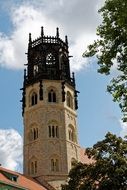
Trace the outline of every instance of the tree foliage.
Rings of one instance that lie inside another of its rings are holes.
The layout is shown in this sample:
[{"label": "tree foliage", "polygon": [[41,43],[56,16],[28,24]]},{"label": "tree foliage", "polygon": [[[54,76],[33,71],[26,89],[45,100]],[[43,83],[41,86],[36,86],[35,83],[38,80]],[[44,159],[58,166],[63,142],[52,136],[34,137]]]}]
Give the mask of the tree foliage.
[{"label": "tree foliage", "polygon": [[90,165],[86,164],[79,163],[73,168],[71,170],[69,174],[69,179],[68,184],[62,187],[63,190],[126,190],[127,188],[127,141],[125,138],[124,141],[121,137],[117,137],[117,136],[110,133],[107,133],[104,140],[101,141],[96,143],[92,148],[87,148],[86,150],[86,154],[87,154],[89,158],[93,159],[93,161]]},{"label": "tree foliage", "polygon": [[93,44],[88,46],[88,48],[86,52],[84,52],[83,56],[85,57],[89,57],[96,56],[98,60],[98,63],[99,67],[98,72],[105,74],[110,74],[111,69],[113,65],[117,66],[118,71],[120,71],[118,76],[117,77],[112,79],[111,83],[108,87],[107,90],[112,94],[113,98],[114,101],[118,101],[124,115],[123,120],[126,121],[127,119],[127,0],[105,0],[105,4],[104,5],[98,12],[101,14],[102,18],[102,23],[98,26],[97,31],[97,35],[99,36],[98,40],[95,40]]}]

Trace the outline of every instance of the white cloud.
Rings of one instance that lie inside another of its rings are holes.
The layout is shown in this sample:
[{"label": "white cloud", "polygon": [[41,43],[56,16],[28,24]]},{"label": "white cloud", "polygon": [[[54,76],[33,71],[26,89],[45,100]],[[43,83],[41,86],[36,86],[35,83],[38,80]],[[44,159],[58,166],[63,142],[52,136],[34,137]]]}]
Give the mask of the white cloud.
[{"label": "white cloud", "polygon": [[47,0],[31,1],[27,0],[22,2],[24,3],[18,5],[14,4],[11,8],[11,18],[13,29],[9,37],[4,34],[0,34],[0,64],[8,68],[18,69],[22,69],[27,60],[26,59],[25,52],[27,51],[28,35],[31,31],[33,39],[34,39],[40,35],[40,27],[44,25],[46,35],[55,35],[55,29],[57,26],[61,29],[60,35],[63,39],[64,34],[69,34],[70,49],[73,54],[72,65],[72,69],[79,70],[86,64],[86,60],[82,58],[82,54],[88,44],[93,40],[95,36],[96,26],[98,25],[100,17],[97,13],[97,10],[100,5],[100,0],[88,1],[90,0],[78,0],[80,1],[75,0],[71,1],[65,0],[55,0],[51,1]]},{"label": "white cloud", "polygon": [[[26,62],[25,50],[26,52],[27,50],[28,35],[31,31],[32,32],[32,36],[35,38],[41,34],[39,34],[40,30],[40,27],[42,23],[45,25],[46,20],[43,15],[32,7],[22,6],[17,9],[13,9],[12,17],[13,27],[14,25],[14,30],[11,35],[10,37],[0,34],[0,64],[8,68],[19,69],[23,68],[23,67]],[[48,28],[50,31],[50,24]]]},{"label": "white cloud", "polygon": [[0,164],[2,164],[2,166],[12,170],[16,170],[21,171],[22,163],[22,146],[23,148],[22,138],[16,130],[12,129],[1,129],[0,132]]},{"label": "white cloud", "polygon": [[120,120],[120,125],[122,129],[120,133],[120,136],[124,138],[126,135],[127,137],[127,122],[122,122],[124,121]]},{"label": "white cloud", "polygon": [[72,43],[70,50],[70,55],[74,56],[70,59],[70,61],[72,70],[78,71],[82,69],[83,69],[84,65],[86,67],[89,67],[88,59],[82,57],[83,52],[84,52],[87,47],[87,45],[93,42],[96,37],[96,35],[90,35],[88,34],[86,39],[85,33],[84,35],[80,36],[79,38],[75,40],[75,43]]}]

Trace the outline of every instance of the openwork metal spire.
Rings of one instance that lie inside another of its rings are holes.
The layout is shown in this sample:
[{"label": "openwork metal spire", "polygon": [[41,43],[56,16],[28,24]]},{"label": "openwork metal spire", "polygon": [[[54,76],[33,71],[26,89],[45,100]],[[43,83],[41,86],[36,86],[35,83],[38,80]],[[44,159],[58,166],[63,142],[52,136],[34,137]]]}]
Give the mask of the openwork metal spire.
[{"label": "openwork metal spire", "polygon": [[56,36],[45,36],[44,33],[44,29],[42,25],[41,30],[41,36],[34,40],[32,40],[31,33],[29,35],[29,39],[28,54],[27,75],[26,84],[31,84],[38,81],[45,79],[56,80],[64,80],[73,86],[74,86],[73,81],[70,74],[69,53],[68,48],[68,40],[66,35],[65,40],[64,42],[60,37],[59,30],[58,26],[56,29]]}]

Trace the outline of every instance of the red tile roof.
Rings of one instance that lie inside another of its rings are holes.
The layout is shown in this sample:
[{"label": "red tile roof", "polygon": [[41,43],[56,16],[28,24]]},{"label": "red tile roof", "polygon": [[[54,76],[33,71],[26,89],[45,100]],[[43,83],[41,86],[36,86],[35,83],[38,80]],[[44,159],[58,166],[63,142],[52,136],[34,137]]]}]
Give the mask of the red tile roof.
[{"label": "red tile roof", "polygon": [[[50,190],[46,188],[41,185],[36,181],[32,178],[24,175],[20,173],[9,170],[4,168],[0,166],[0,181],[5,182],[3,183],[13,185],[15,186],[26,189],[33,190]],[[5,173],[13,175],[18,176],[17,181],[13,181],[7,178],[6,175],[3,174]]]},{"label": "red tile roof", "polygon": [[[31,177],[29,177],[17,172],[15,172],[11,170],[6,169],[0,166],[0,181],[1,181],[6,184],[8,184],[19,187],[20,188],[22,188],[30,190],[50,190],[55,188],[52,187],[51,189],[51,186],[47,184],[45,185],[44,186],[42,185],[34,179]],[[85,154],[85,150],[84,148],[80,148],[80,162],[89,164],[93,162],[93,160],[89,159]],[[11,175],[18,176],[17,181],[14,181],[8,178],[4,173],[10,174]],[[45,184],[45,180],[44,183]]]},{"label": "red tile roof", "polygon": [[80,162],[84,163],[85,164],[89,164],[93,162],[93,160],[88,158],[88,157],[85,153],[85,148],[80,148]]}]

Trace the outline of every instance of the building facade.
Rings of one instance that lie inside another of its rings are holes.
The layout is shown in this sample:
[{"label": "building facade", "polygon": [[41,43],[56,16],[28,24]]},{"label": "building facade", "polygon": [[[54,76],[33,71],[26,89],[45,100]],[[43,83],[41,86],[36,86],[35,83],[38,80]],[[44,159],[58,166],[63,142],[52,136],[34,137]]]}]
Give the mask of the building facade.
[{"label": "building facade", "polygon": [[59,28],[56,29],[56,36],[53,37],[44,35],[43,26],[41,29],[41,34],[38,39],[32,40],[31,34],[29,34],[29,40],[27,58],[28,56],[28,63],[26,64],[27,68],[24,72],[24,76],[22,106],[22,112],[24,120],[24,174],[30,176],[34,178],[41,183],[44,179],[57,189],[60,189],[61,184],[66,182],[69,171],[76,161],[80,161],[80,147],[78,142],[77,123],[77,116],[76,111],[78,108],[77,94],[78,92],[76,89],[74,73],[73,72],[71,76],[70,69],[69,58],[68,43],[67,36],[65,36],[65,41],[61,40],[59,36]]}]

